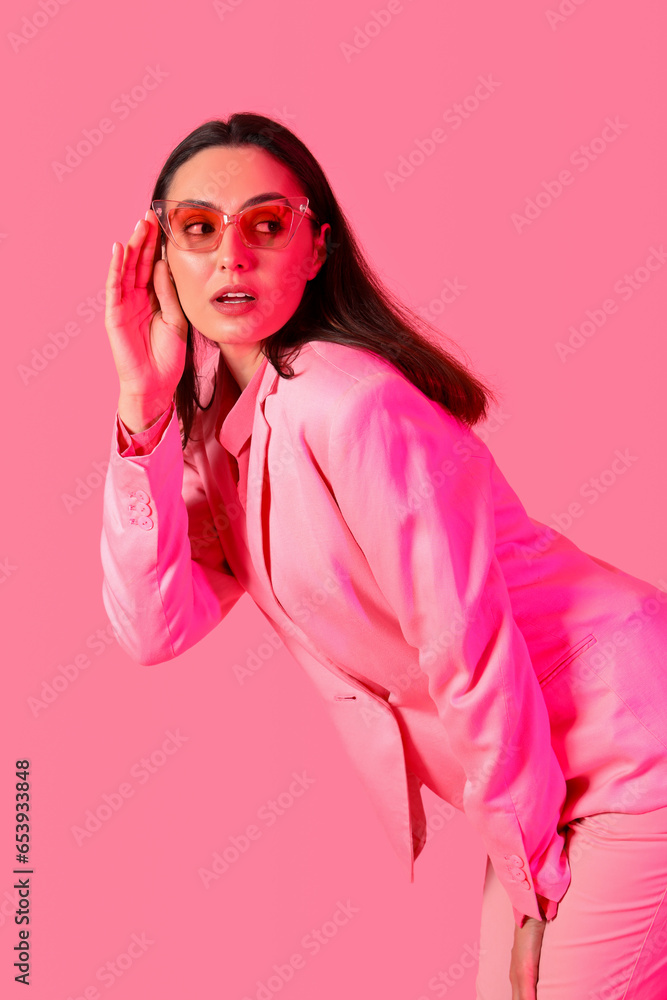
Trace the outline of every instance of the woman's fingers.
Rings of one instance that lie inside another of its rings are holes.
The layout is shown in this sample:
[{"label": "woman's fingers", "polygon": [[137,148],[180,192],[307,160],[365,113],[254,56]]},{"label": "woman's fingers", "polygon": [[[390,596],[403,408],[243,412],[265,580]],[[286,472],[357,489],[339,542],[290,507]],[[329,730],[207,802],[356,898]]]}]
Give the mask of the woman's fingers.
[{"label": "woman's fingers", "polygon": [[175,288],[169,276],[168,263],[164,260],[158,260],[155,265],[153,273],[153,285],[160,308],[162,321],[166,326],[174,328],[183,342],[187,340],[187,320],[180,305]]},{"label": "woman's fingers", "polygon": [[111,320],[112,313],[120,304],[121,299],[120,294],[120,271],[123,258],[122,245],[116,242],[113,246],[111,259],[108,271],[105,288],[106,295],[105,320],[108,324]]},{"label": "woman's fingers", "polygon": [[156,257],[156,243],[158,236],[159,226],[153,212],[149,210],[146,214],[146,219],[142,221],[142,231],[144,235],[140,248],[135,274],[135,288],[146,288],[152,280],[154,264]]},{"label": "woman's fingers", "polygon": [[147,231],[147,224],[145,220],[140,220],[135,228],[126,245],[121,276],[121,293],[122,297],[128,296],[137,289],[137,269],[139,258]]}]

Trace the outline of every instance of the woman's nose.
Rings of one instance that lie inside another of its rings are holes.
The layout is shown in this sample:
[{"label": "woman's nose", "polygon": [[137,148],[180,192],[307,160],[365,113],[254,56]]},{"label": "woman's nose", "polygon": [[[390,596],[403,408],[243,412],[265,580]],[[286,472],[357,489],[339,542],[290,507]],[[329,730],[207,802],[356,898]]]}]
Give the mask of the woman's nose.
[{"label": "woman's nose", "polygon": [[247,267],[252,262],[252,252],[250,248],[246,247],[235,224],[229,223],[222,235],[221,241],[216,251],[218,266],[232,269],[240,265]]}]

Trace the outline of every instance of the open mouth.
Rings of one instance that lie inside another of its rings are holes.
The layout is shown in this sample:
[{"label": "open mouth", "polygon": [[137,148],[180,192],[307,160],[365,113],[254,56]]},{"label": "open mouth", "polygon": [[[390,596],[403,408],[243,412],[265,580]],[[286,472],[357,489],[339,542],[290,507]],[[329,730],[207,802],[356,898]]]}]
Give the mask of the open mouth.
[{"label": "open mouth", "polygon": [[255,297],[248,293],[224,293],[224,294],[212,300],[211,304],[218,313],[229,317],[236,316],[241,316],[251,311],[256,307],[257,301]]}]

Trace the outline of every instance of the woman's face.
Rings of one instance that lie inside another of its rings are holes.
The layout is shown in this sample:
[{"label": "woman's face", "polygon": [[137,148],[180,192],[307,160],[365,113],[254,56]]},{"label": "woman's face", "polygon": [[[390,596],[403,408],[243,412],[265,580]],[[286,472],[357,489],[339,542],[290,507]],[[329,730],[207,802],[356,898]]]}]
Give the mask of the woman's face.
[{"label": "woman's face", "polygon": [[[217,249],[206,252],[180,250],[167,240],[166,255],[184,313],[196,329],[212,341],[227,345],[236,354],[274,333],[294,314],[301,300],[306,283],[315,276],[325,259],[324,234],[329,225],[325,223],[316,237],[306,215],[287,246],[281,249],[245,247],[235,225],[228,225]],[[287,167],[264,150],[252,145],[235,147],[211,147],[194,155],[176,171],[165,197],[177,201],[204,200],[228,215],[238,213],[246,201],[259,195],[304,196],[302,185]],[[247,286],[255,300],[240,313],[227,315],[216,300],[220,289],[227,284]]]}]

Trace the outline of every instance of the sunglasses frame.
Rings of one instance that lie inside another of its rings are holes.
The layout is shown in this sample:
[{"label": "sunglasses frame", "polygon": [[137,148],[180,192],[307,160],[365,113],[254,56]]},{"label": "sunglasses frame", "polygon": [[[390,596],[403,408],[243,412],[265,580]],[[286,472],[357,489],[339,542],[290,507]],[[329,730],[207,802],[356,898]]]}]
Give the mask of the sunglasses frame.
[{"label": "sunglasses frame", "polygon": [[[227,226],[234,224],[244,246],[254,249],[271,250],[281,250],[286,248],[297,231],[306,214],[317,222],[315,215],[309,207],[309,199],[304,196],[294,196],[280,199],[272,199],[249,206],[240,212],[230,215],[208,206],[204,206],[196,202],[167,199],[154,200],[151,205],[160,226],[166,237],[178,249],[185,252],[211,252],[218,249]],[[248,243],[237,223],[247,212],[270,205],[279,205],[284,208],[285,202],[292,210],[292,215],[289,232],[285,243],[278,247],[258,246]],[[183,247],[177,243],[172,231],[169,219],[169,206],[178,206],[187,205],[208,211],[217,216],[222,222],[215,244],[205,248]],[[164,218],[160,217],[164,211]]]}]

